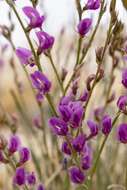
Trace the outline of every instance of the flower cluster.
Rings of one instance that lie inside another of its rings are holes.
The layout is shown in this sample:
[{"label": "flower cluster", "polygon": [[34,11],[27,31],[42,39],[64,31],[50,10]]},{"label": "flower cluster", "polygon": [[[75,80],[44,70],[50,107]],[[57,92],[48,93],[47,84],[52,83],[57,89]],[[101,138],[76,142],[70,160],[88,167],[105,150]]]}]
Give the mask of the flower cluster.
[{"label": "flower cluster", "polygon": [[[109,115],[105,115],[102,119],[100,126],[97,125],[94,121],[90,120],[87,121],[87,126],[89,130],[89,133],[84,132],[82,127],[83,125],[84,108],[84,104],[82,96],[81,95],[81,99],[76,99],[74,96],[70,95],[62,98],[59,104],[58,108],[59,116],[50,118],[49,122],[51,130],[55,135],[60,136],[63,138],[62,146],[61,149],[63,153],[69,157],[68,162],[68,166],[69,166],[68,170],[71,181],[74,183],[80,184],[84,182],[87,170],[90,169],[92,162],[92,150],[90,144],[90,140],[97,136],[100,130],[101,130],[104,135],[107,136],[110,132],[112,128],[112,123],[111,119]],[[86,97],[85,100],[86,102]]]},{"label": "flower cluster", "polygon": [[[127,142],[127,123],[123,123],[121,124],[120,124],[118,128],[117,133],[118,140],[122,143],[126,144]],[[127,112],[127,95],[123,95],[121,96],[120,96],[117,102],[117,105],[120,111],[124,113],[126,116]],[[124,69],[122,73],[122,83],[125,89],[126,87],[127,89],[127,69]]]},{"label": "flower cluster", "polygon": [[[30,150],[26,147],[22,147],[21,142],[21,141],[17,135],[12,135],[8,141],[3,137],[1,135],[0,142],[0,162],[4,164],[10,164],[13,168],[15,170],[15,174],[13,178],[13,185],[16,186],[22,186],[27,185],[31,187],[33,187],[37,184],[37,180],[34,172],[29,172],[25,169],[24,164],[30,160]],[[44,188],[42,184],[38,185],[37,190],[44,190]]]}]

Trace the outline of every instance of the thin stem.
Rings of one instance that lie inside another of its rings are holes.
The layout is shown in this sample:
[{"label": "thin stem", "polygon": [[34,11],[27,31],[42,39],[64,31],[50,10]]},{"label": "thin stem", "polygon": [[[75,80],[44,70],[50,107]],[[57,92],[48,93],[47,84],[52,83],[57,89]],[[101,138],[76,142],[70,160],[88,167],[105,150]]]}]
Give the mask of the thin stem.
[{"label": "thin stem", "polygon": [[52,112],[56,117],[57,115],[57,113],[51,100],[51,96],[50,98],[49,94],[47,94],[46,97],[49,104],[51,108]]},{"label": "thin stem", "polygon": [[89,103],[94,89],[97,83],[98,79],[98,75],[100,71],[101,66],[103,63],[105,53],[108,45],[111,32],[112,28],[112,18],[110,21],[109,28],[107,33],[107,37],[105,43],[101,57],[101,61],[98,63],[98,67],[95,75],[95,80],[94,78],[93,84],[89,93],[89,96],[85,105],[84,117],[84,119],[86,114],[87,108]]},{"label": "thin stem", "polygon": [[[27,33],[24,25],[15,7],[12,3],[10,6],[11,6],[20,24],[24,32],[27,39],[29,45],[34,56],[34,58],[38,67],[38,68],[41,72],[42,70],[39,57],[37,55],[34,49],[34,47],[29,36],[29,33]],[[50,97],[50,107],[52,105],[51,109],[55,110],[55,108],[52,108],[54,107],[52,102],[51,104],[52,101]],[[50,96],[51,95],[48,95],[48,99]],[[7,4],[8,4],[7,0],[6,0]],[[46,97],[47,99],[47,96]],[[49,100],[48,101],[49,103]]]},{"label": "thin stem", "polygon": [[81,64],[85,58],[87,54],[89,49],[90,49],[91,46],[95,36],[98,28],[100,24],[100,22],[104,12],[103,7],[104,9],[104,0],[101,5],[101,6],[98,18],[95,28],[92,34],[88,44],[87,47],[83,53],[81,58],[79,62],[79,64]]},{"label": "thin stem", "polygon": [[[97,168],[100,158],[106,143],[109,137],[109,136],[110,135],[106,136],[103,140],[97,155],[95,162],[90,174],[90,178],[89,189],[90,189],[92,181],[92,179]],[[116,115],[116,116],[113,121],[112,124],[112,130],[113,128],[121,113],[122,112],[118,112]]]},{"label": "thin stem", "polygon": [[[80,60],[78,60],[78,64],[82,64],[82,63],[85,58],[87,54],[89,49],[90,49],[91,46],[95,36],[98,28],[100,24],[100,22],[104,12],[103,7],[104,9],[104,2],[103,0],[101,7],[98,19],[94,30],[92,34],[86,49],[85,50],[82,55]],[[75,75],[75,69],[72,75],[65,88],[64,93],[65,95],[67,91]]]},{"label": "thin stem", "polygon": [[79,37],[78,44],[77,56],[76,61],[74,68],[74,71],[66,86],[64,90],[64,95],[65,95],[70,85],[70,84],[72,81],[75,75],[76,67],[78,65],[80,56],[81,48],[83,40],[83,38],[81,37]]},{"label": "thin stem", "polygon": [[64,93],[63,83],[62,82],[57,70],[53,61],[51,54],[49,54],[48,57],[49,59],[55,74],[61,89],[62,93]]}]

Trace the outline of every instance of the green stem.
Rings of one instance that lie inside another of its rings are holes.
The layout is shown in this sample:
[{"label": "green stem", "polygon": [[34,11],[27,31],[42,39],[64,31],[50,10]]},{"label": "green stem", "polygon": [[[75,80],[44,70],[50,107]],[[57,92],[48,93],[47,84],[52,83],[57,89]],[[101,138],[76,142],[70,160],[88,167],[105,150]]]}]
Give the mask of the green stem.
[{"label": "green stem", "polygon": [[[92,180],[98,165],[100,158],[106,143],[109,137],[109,136],[110,135],[106,136],[103,140],[97,155],[95,162],[90,174],[90,183],[88,184],[89,190],[92,184]],[[116,115],[116,116],[113,121],[112,124],[112,130],[114,126],[121,113],[122,112],[118,112]]]},{"label": "green stem", "polygon": [[[29,45],[34,56],[34,58],[35,60],[39,70],[42,71],[42,70],[39,57],[37,55],[34,49],[34,47],[29,36],[29,33],[27,33],[24,25],[15,7],[13,4],[13,3],[9,6],[11,6],[20,24],[22,28],[27,39]],[[52,102],[51,97],[50,99],[50,103],[48,99],[48,101],[50,104],[51,107],[52,105],[51,109],[52,109],[56,112]],[[8,4],[7,0],[6,0],[7,4]],[[48,97],[50,96],[49,94]],[[47,99],[47,96],[46,97]]]},{"label": "green stem", "polygon": [[61,90],[64,95],[64,90],[62,81],[61,80],[57,70],[53,61],[51,54],[49,54],[48,57],[49,59],[55,74],[61,89]]},{"label": "green stem", "polygon": [[52,112],[56,117],[57,115],[57,113],[52,102],[51,98],[49,94],[47,94],[46,97],[49,104],[51,108]]},{"label": "green stem", "polygon": [[79,62],[79,64],[81,64],[85,58],[87,54],[89,49],[90,49],[91,46],[95,36],[98,28],[100,24],[100,22],[104,12],[103,7],[104,9],[104,0],[101,5],[101,6],[98,18],[96,25],[90,39],[88,44],[87,47],[83,53],[81,58]]},{"label": "green stem", "polygon": [[64,95],[65,95],[73,79],[75,75],[76,67],[79,63],[80,54],[82,45],[83,39],[82,37],[79,37],[78,44],[77,56],[76,61],[74,68],[74,71],[66,86],[64,90]]}]

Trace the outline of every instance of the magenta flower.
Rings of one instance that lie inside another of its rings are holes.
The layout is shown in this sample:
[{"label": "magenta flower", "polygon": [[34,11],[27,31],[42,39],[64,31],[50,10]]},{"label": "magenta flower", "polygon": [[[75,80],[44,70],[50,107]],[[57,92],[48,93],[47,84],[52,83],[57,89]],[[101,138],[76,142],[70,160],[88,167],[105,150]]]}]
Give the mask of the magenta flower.
[{"label": "magenta flower", "polygon": [[87,101],[88,97],[88,91],[86,90],[85,89],[82,95],[81,95],[79,100],[83,102]]},{"label": "magenta flower", "polygon": [[122,73],[122,83],[126,89],[127,87],[127,69],[124,69]]},{"label": "magenta flower", "polygon": [[19,48],[16,49],[16,54],[18,57],[21,63],[21,64],[26,65],[30,65],[31,67],[35,65],[35,63],[32,52],[29,50],[28,49],[19,47]]},{"label": "magenta flower", "polygon": [[91,120],[89,120],[88,119],[87,124],[90,130],[90,134],[88,138],[90,138],[96,136],[98,134],[99,128],[97,124]]},{"label": "magenta flower", "polygon": [[39,41],[38,54],[42,54],[41,53],[51,49],[54,43],[54,37],[49,35],[49,34],[43,31],[38,31],[40,32],[36,32],[37,37]]},{"label": "magenta flower", "polygon": [[91,167],[92,161],[92,156],[93,158],[92,151],[92,150],[90,146],[88,146],[85,142],[85,146],[84,146],[81,158],[81,166],[83,170],[87,170]]},{"label": "magenta flower", "polygon": [[119,125],[117,133],[118,139],[120,142],[126,144],[127,142],[127,124],[125,123],[123,123]]},{"label": "magenta flower", "polygon": [[85,8],[91,10],[95,10],[99,8],[100,6],[100,0],[88,0],[87,4],[86,4]]},{"label": "magenta flower", "polygon": [[74,167],[69,168],[69,175],[72,182],[78,184],[82,184],[84,182],[85,178],[85,177],[84,173],[80,170],[81,169],[76,166],[72,166]]},{"label": "magenta flower", "polygon": [[63,142],[62,145],[62,152],[68,155],[71,155],[71,150],[68,143],[67,142]]},{"label": "magenta flower", "polygon": [[10,138],[8,146],[8,150],[10,155],[16,152],[18,149],[20,145],[20,140],[18,136],[14,135]]},{"label": "magenta flower", "polygon": [[107,115],[103,117],[102,122],[102,132],[104,135],[108,135],[111,131],[112,127],[112,121],[110,117],[110,116]]},{"label": "magenta flower", "polygon": [[28,173],[26,179],[28,184],[33,186],[34,185],[36,184],[36,178],[34,172],[30,173]]},{"label": "magenta flower", "polygon": [[43,185],[41,184],[39,184],[37,188],[37,190],[45,190]]},{"label": "magenta flower", "polygon": [[24,168],[19,168],[15,170],[17,171],[16,172],[15,175],[13,179],[14,184],[17,185],[21,186],[25,184],[26,180],[26,173]]},{"label": "magenta flower", "polygon": [[18,165],[19,166],[20,166],[26,162],[30,159],[30,152],[28,148],[24,147],[22,147],[22,149],[21,147],[19,151],[20,159]]},{"label": "magenta flower", "polygon": [[52,117],[49,121],[50,127],[52,131],[55,135],[66,136],[68,132],[68,128],[66,123],[62,120],[56,117]]},{"label": "magenta flower", "polygon": [[44,16],[40,16],[39,12],[34,8],[29,6],[27,6],[23,8],[23,11],[28,18],[29,20],[29,24],[28,25],[29,29],[31,29],[39,27],[40,28],[41,27],[43,22],[44,22],[45,18]]},{"label": "magenta flower", "polygon": [[84,18],[86,19],[81,20],[78,25],[78,33],[83,37],[88,33],[91,27],[92,21],[92,19],[88,18]]},{"label": "magenta flower", "polygon": [[51,87],[51,83],[48,79],[43,73],[39,71],[35,71],[35,72],[31,74],[31,78],[33,86],[38,90],[37,99],[39,100],[41,99],[42,101],[43,96],[48,93]]},{"label": "magenta flower", "polygon": [[122,111],[126,111],[127,101],[127,96],[120,96],[117,102],[117,104],[118,108]]},{"label": "magenta flower", "polygon": [[74,139],[73,139],[72,143],[73,147],[77,152],[81,152],[82,151],[86,141],[86,136],[83,134],[81,134],[78,136]]}]

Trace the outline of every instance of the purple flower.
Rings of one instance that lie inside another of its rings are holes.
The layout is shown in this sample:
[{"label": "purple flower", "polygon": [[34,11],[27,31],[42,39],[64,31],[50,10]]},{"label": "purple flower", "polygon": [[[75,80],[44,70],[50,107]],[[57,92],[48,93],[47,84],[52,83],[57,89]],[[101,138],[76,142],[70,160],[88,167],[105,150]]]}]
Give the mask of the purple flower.
[{"label": "purple flower", "polygon": [[45,18],[44,16],[40,16],[40,15],[36,9],[32,7],[28,6],[27,6],[23,8],[23,11],[25,14],[29,19],[29,22],[30,20],[28,27],[29,25],[29,29],[40,27],[41,27],[43,22],[44,22]]},{"label": "purple flower", "polygon": [[26,65],[30,65],[31,67],[35,65],[35,63],[32,52],[29,50],[28,49],[19,47],[19,48],[16,49],[16,54],[18,57],[21,63],[21,64]]},{"label": "purple flower", "polygon": [[87,34],[90,29],[92,23],[92,19],[88,18],[84,18],[86,19],[81,20],[79,24],[78,25],[78,33],[83,37]]},{"label": "purple flower", "polygon": [[16,168],[16,172],[15,175],[13,179],[13,181],[15,185],[19,185],[20,186],[25,184],[26,180],[26,173],[24,168],[18,168],[17,170]]},{"label": "purple flower", "polygon": [[91,10],[95,10],[99,8],[100,6],[100,0],[88,0],[87,4],[86,4],[85,8]]},{"label": "purple flower", "polygon": [[37,188],[37,190],[45,190],[43,185],[41,184],[39,184]]},{"label": "purple flower", "polygon": [[9,142],[8,149],[10,155],[16,152],[18,149],[20,145],[20,140],[18,136],[14,135],[10,138]]},{"label": "purple flower", "polygon": [[127,87],[127,69],[124,69],[122,73],[122,83],[126,89]]},{"label": "purple flower", "polygon": [[127,101],[127,96],[120,96],[117,102],[117,105],[120,110],[125,111],[126,111]]},{"label": "purple flower", "polygon": [[51,83],[48,79],[43,73],[39,71],[35,71],[35,72],[31,74],[31,78],[33,86],[38,90],[38,96],[40,97],[37,97],[42,99],[43,98],[43,94],[44,95],[49,92],[49,91],[51,87]]},{"label": "purple flower", "polygon": [[104,108],[103,107],[99,107],[95,109],[94,112],[94,116],[96,120],[101,120],[104,112]]},{"label": "purple flower", "polygon": [[20,166],[26,162],[30,159],[30,152],[28,148],[24,147],[22,147],[19,151],[20,159],[18,165],[19,166]]},{"label": "purple flower", "polygon": [[120,142],[126,144],[127,142],[127,124],[125,123],[123,123],[119,125],[117,133],[118,139]]},{"label": "purple flower", "polygon": [[82,169],[87,170],[91,167],[92,161],[92,151],[91,147],[86,144],[85,145],[83,149],[81,160],[81,163]]},{"label": "purple flower", "polygon": [[63,142],[62,145],[62,152],[68,155],[71,155],[71,150],[68,143],[67,142]]},{"label": "purple flower", "polygon": [[52,131],[55,135],[66,136],[68,132],[68,128],[66,123],[62,120],[56,117],[52,117],[49,121],[50,127]]},{"label": "purple flower", "polygon": [[90,138],[96,136],[98,133],[99,129],[98,125],[94,122],[90,120],[89,121],[88,119],[87,124],[90,130],[90,134],[88,138]]},{"label": "purple flower", "polygon": [[83,149],[84,145],[86,141],[86,136],[83,134],[81,134],[78,136],[74,139],[73,139],[72,143],[73,147],[77,152],[81,152]]},{"label": "purple flower", "polygon": [[54,37],[49,35],[49,34],[43,31],[38,31],[40,32],[36,32],[37,37],[39,41],[38,54],[42,54],[41,53],[46,51],[52,48],[52,47],[54,43]]},{"label": "purple flower", "polygon": [[71,111],[70,107],[67,105],[59,105],[59,109],[60,115],[65,122],[68,122],[71,117],[72,112]]},{"label": "purple flower", "polygon": [[29,173],[26,178],[27,181],[29,185],[35,185],[36,183],[36,178],[34,172],[30,173]]},{"label": "purple flower", "polygon": [[74,167],[69,168],[69,175],[72,182],[78,184],[82,184],[84,182],[85,178],[85,177],[84,173],[80,170],[81,169],[76,166],[72,166]]},{"label": "purple flower", "polygon": [[109,115],[107,115],[103,117],[102,122],[102,132],[104,135],[108,135],[111,131],[112,127],[112,121]]},{"label": "purple flower", "polygon": [[71,108],[72,113],[71,114],[70,123],[72,128],[77,128],[81,126],[81,124],[83,117],[84,110],[82,105],[81,102],[77,101],[73,102],[70,102],[68,106]]},{"label": "purple flower", "polygon": [[87,101],[88,97],[88,92],[89,91],[85,90],[84,91],[80,98],[80,101],[84,102]]}]

